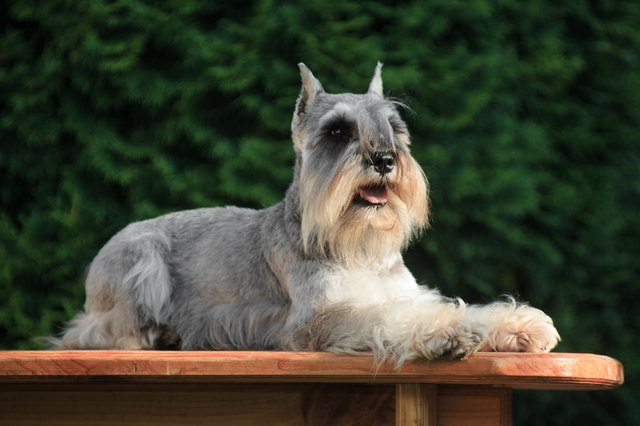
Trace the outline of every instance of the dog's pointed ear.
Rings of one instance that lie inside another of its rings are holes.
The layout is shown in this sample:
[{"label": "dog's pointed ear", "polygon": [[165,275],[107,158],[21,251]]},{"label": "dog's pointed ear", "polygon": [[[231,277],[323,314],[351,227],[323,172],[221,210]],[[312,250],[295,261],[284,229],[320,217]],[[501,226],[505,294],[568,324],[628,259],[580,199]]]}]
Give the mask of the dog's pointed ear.
[{"label": "dog's pointed ear", "polygon": [[378,62],[375,70],[374,75],[371,81],[368,89],[368,93],[376,95],[380,97],[384,97],[383,92],[383,85],[381,76],[381,72],[383,64],[380,62]]},{"label": "dog's pointed ear", "polygon": [[319,80],[316,79],[312,73],[306,66],[304,63],[298,63],[302,81],[302,86],[300,94],[297,100],[294,116],[294,120],[300,119],[303,114],[307,113],[318,94],[324,93],[324,90]]}]

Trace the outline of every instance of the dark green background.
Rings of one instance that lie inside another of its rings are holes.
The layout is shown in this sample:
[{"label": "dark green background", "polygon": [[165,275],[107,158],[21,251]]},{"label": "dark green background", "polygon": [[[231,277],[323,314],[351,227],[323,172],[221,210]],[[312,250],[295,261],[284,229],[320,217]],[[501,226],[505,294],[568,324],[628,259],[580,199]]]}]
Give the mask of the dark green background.
[{"label": "dark green background", "polygon": [[385,2],[329,1],[37,1],[15,0],[0,5],[0,348],[31,348],[31,337],[54,333],[83,303],[82,274],[92,257],[109,236],[129,222],[180,209],[230,204],[265,207],[281,198],[291,177],[294,157],[289,138],[289,124],[299,85],[297,62],[304,61],[330,92],[365,91],[377,60],[384,62],[385,92],[408,103],[413,111],[405,116],[413,135],[413,152],[431,181],[434,213],[431,231],[407,253],[407,262],[419,280],[470,302],[488,302],[504,293],[514,294],[551,314],[564,339],[557,350],[611,354],[625,363],[627,384],[615,392],[517,392],[515,414],[517,425],[640,425],[639,347],[640,250],[640,1],[531,0],[475,1],[450,0]]}]

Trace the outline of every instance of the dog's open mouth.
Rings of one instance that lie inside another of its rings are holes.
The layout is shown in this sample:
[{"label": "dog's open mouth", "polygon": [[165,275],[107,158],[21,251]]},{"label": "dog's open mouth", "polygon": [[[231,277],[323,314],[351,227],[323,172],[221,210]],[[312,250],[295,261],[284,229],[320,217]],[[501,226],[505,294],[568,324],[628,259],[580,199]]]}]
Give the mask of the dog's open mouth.
[{"label": "dog's open mouth", "polygon": [[382,184],[375,184],[362,187],[358,190],[355,198],[355,202],[362,205],[367,206],[381,207],[385,206],[388,200],[388,191],[386,186]]}]

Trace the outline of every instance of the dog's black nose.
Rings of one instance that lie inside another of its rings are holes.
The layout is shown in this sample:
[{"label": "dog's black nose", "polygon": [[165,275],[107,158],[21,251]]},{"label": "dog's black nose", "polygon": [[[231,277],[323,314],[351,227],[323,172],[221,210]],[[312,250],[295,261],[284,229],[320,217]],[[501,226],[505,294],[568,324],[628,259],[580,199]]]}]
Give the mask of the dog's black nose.
[{"label": "dog's black nose", "polygon": [[395,165],[395,154],[391,151],[379,151],[374,153],[371,159],[372,164],[374,168],[379,174],[383,175],[388,173],[392,171]]}]

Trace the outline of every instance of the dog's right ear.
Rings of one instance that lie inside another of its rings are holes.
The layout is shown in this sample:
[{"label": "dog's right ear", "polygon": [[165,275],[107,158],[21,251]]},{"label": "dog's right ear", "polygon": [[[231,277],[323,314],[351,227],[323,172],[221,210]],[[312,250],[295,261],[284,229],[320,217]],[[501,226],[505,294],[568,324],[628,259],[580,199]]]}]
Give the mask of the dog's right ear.
[{"label": "dog's right ear", "polygon": [[384,99],[383,89],[383,85],[381,76],[381,72],[383,64],[378,61],[374,74],[369,86],[368,93],[376,95]]},{"label": "dog's right ear", "polygon": [[324,90],[319,80],[315,78],[310,70],[303,63],[299,63],[300,72],[302,81],[302,87],[301,92],[297,100],[294,115],[294,124],[297,124],[309,110],[315,99],[318,94],[324,93]]}]

